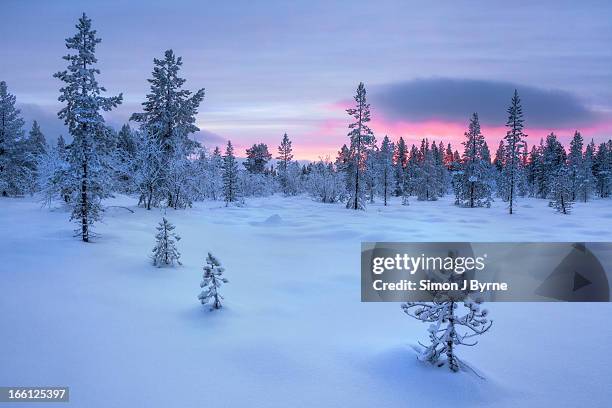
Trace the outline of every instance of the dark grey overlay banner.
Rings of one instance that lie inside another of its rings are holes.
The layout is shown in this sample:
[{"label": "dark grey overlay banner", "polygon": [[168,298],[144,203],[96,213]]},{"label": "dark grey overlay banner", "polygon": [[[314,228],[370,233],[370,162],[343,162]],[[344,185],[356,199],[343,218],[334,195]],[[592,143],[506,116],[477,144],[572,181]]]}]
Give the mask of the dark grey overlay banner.
[{"label": "dark grey overlay banner", "polygon": [[461,300],[467,296],[485,301],[518,301],[529,302],[552,301],[583,302],[610,302],[610,274],[612,270],[612,243],[596,242],[579,243],[569,242],[542,243],[514,242],[432,242],[426,243],[364,242],[361,249],[361,300],[365,302],[391,302]]}]

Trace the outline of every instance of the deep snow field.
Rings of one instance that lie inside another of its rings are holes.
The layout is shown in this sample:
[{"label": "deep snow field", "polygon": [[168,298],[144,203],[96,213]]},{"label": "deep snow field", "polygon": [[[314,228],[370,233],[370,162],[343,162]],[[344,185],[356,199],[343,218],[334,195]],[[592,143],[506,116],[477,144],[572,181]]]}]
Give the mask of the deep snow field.
[{"label": "deep snow field", "polygon": [[[35,199],[0,199],[0,386],[70,386],[70,403],[57,405],[77,407],[469,407],[612,407],[612,304],[498,303],[486,305],[495,324],[475,348],[459,347],[458,356],[480,372],[486,380],[468,372],[454,373],[419,362],[411,346],[426,339],[426,325],[403,314],[398,303],[360,303],[360,241],[612,241],[612,199],[576,205],[571,216],[556,214],[544,200],[520,199],[517,214],[509,216],[499,200],[489,209],[464,209],[453,206],[451,196],[437,202],[416,202],[405,208],[396,199],[389,208],[371,204],[366,212],[352,212],[339,205],[319,204],[306,197],[288,198],[279,197],[248,199],[245,206],[225,208],[221,202],[196,203],[191,210],[167,210],[167,218],[176,225],[183,265],[175,268],[154,268],[148,259],[162,211],[137,209],[133,198],[119,197],[106,204],[130,206],[136,213],[110,207],[95,230],[101,235],[88,245],[73,237],[69,215],[63,208],[43,208]],[[212,313],[197,301],[205,256],[210,249],[226,267],[225,309]]]}]

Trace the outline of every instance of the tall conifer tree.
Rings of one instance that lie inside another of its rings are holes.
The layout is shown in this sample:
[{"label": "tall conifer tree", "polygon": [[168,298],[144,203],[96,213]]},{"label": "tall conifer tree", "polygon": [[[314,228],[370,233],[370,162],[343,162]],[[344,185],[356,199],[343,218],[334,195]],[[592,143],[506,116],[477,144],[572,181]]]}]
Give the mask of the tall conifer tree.
[{"label": "tall conifer tree", "polygon": [[238,197],[238,166],[234,154],[234,150],[230,140],[228,141],[225,154],[223,158],[223,193],[226,206],[230,203],[236,201]]},{"label": "tall conifer tree", "polygon": [[379,180],[378,182],[380,193],[383,197],[383,202],[385,206],[387,206],[389,197],[394,191],[396,187],[395,179],[397,174],[396,170],[397,168],[393,162],[394,146],[387,136],[385,136],[382,141],[378,156],[377,164],[378,168],[378,176]]},{"label": "tall conifer tree", "polygon": [[288,136],[286,132],[283,136],[281,143],[278,147],[278,155],[276,158],[278,161],[277,169],[282,192],[287,195],[294,191],[290,188],[289,165],[293,159],[292,148],[292,143]]},{"label": "tall conifer tree", "polygon": [[8,91],[7,85],[4,81],[0,81],[0,195],[5,196],[21,195],[28,190],[28,181],[31,180],[31,170],[29,166],[30,161],[28,160],[23,128],[24,124],[20,110],[16,108],[16,97]]},{"label": "tall conifer tree", "polygon": [[523,146],[525,134],[523,133],[524,121],[520,97],[515,89],[510,106],[508,109],[508,119],[506,125],[508,129],[504,139],[505,143],[504,160],[501,179],[502,185],[502,197],[509,202],[508,208],[511,215],[514,212],[515,202],[518,191],[522,168],[521,163],[521,151]]},{"label": "tall conifer tree", "polygon": [[150,91],[143,105],[143,112],[133,114],[131,120],[141,123],[141,130],[159,144],[162,157],[158,160],[161,174],[155,187],[154,196],[159,197],[166,196],[168,206],[176,208],[185,206],[189,204],[189,197],[183,190],[184,186],[180,182],[184,177],[179,174],[171,173],[185,170],[189,167],[184,163],[176,163],[176,161],[185,162],[199,145],[188,137],[199,130],[195,123],[199,107],[206,92],[203,88],[193,93],[183,87],[186,80],[180,76],[180,70],[183,64],[181,57],[177,57],[171,49],[166,51],[162,59],[155,58],[152,78],[147,80],[150,84]]},{"label": "tall conifer tree", "polygon": [[61,96],[57,99],[66,105],[57,113],[59,117],[64,120],[73,138],[69,156],[71,178],[75,195],[72,201],[72,210],[71,219],[76,221],[78,225],[76,232],[84,242],[88,242],[91,235],[91,225],[101,217],[101,200],[109,195],[110,179],[109,162],[113,144],[110,131],[105,125],[101,112],[110,110],[122,103],[122,95],[111,97],[103,97],[104,88],[98,84],[96,77],[100,72],[96,67],[97,59],[95,55],[96,47],[101,41],[96,35],[96,31],[92,29],[91,20],[83,13],[76,26],[77,33],[66,40],[66,46],[71,52],[62,58],[68,62],[67,69],[53,75],[65,84],[60,90]]},{"label": "tall conifer tree", "polygon": [[356,210],[365,208],[363,173],[366,166],[367,153],[374,143],[374,136],[372,131],[367,124],[370,120],[370,106],[367,102],[366,97],[366,90],[364,85],[361,81],[358,86],[355,97],[355,107],[345,110],[354,120],[349,126],[350,131],[348,134],[350,141],[348,175],[349,199],[346,207]]},{"label": "tall conifer tree", "polygon": [[469,207],[490,206],[491,196],[491,172],[488,149],[483,135],[482,135],[477,113],[474,113],[470,119],[469,128],[465,135],[466,139],[463,143],[464,147],[463,159],[461,165],[461,170],[454,175],[453,185],[456,197],[456,204]]}]

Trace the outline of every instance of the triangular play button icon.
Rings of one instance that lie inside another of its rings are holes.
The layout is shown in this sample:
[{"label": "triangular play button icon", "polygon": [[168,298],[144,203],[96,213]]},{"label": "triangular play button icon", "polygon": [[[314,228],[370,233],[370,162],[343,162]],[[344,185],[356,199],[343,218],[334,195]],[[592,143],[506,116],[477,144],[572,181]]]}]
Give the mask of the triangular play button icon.
[{"label": "triangular play button icon", "polygon": [[609,283],[605,270],[597,257],[582,243],[572,244],[570,250],[550,274],[535,290],[535,294],[545,297],[564,301],[579,302],[610,301]]},{"label": "triangular play button icon", "polygon": [[576,291],[592,283],[591,281],[587,279],[578,272],[574,271],[573,287],[573,291]]}]

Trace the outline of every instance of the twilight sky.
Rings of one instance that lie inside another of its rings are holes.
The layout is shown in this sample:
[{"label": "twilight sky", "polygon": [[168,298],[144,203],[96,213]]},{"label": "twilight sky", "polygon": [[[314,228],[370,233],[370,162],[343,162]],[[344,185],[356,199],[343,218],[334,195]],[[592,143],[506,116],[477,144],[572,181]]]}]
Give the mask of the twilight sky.
[{"label": "twilight sky", "polygon": [[496,1],[226,1],[144,0],[128,1],[56,1],[2,0],[0,7],[0,77],[17,97],[25,120],[38,119],[49,140],[66,131],[56,116],[59,82],[51,74],[64,68],[65,38],[73,34],[77,17],[85,10],[103,41],[98,47],[100,82],[111,94],[124,93],[124,106],[105,116],[111,125],[120,126],[139,106],[147,92],[153,57],[161,57],[168,47],[184,58],[183,74],[188,89],[206,88],[206,96],[198,115],[199,139],[209,147],[232,140],[240,151],[256,142],[264,141],[275,151],[284,131],[292,138],[297,159],[314,159],[326,155],[334,156],[346,137],[349,119],[343,109],[349,104],[359,81],[365,82],[372,108],[373,126],[379,140],[386,134],[395,139],[402,135],[411,143],[425,137],[457,143],[462,139],[470,113],[477,110],[492,151],[504,133],[505,110],[516,86],[523,99],[530,144],[553,130],[565,141],[578,128],[587,139],[606,140],[612,136],[612,3],[608,1]]}]

